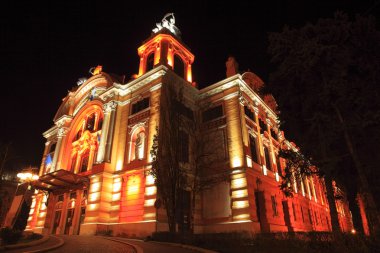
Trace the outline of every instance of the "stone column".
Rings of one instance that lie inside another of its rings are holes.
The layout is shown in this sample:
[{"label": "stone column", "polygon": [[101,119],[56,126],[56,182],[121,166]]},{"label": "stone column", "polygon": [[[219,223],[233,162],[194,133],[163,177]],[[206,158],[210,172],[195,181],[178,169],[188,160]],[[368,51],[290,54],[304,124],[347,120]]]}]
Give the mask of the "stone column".
[{"label": "stone column", "polygon": [[63,127],[60,127],[58,130],[57,138],[57,142],[54,154],[51,168],[51,172],[57,171],[55,170],[57,169],[56,166],[58,161],[59,153],[61,152],[62,140],[64,136],[65,136],[67,132],[67,128]]},{"label": "stone column", "polygon": [[103,105],[104,117],[101,133],[101,135],[96,162],[96,163],[100,163],[104,161],[105,154],[105,150],[107,139],[110,124],[111,114],[112,111],[115,110],[116,106],[117,105],[115,101],[112,101],[108,103]]}]

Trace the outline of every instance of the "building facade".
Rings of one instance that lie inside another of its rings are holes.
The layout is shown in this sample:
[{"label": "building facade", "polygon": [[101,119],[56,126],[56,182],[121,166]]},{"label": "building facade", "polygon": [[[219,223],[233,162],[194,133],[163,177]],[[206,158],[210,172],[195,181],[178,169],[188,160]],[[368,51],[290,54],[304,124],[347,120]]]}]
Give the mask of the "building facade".
[{"label": "building facade", "polygon": [[[219,181],[197,194],[194,209],[194,232],[199,233],[237,231],[264,232],[287,231],[331,231],[330,218],[324,183],[318,178],[310,177],[294,182],[295,197],[286,198],[279,188],[280,176],[286,162],[277,156],[280,148],[295,149],[295,145],[285,139],[284,133],[279,129],[279,120],[276,110],[276,103],[272,95],[261,96],[259,92],[264,84],[262,80],[252,72],[238,73],[236,61],[230,57],[226,64],[226,79],[199,90],[192,79],[192,65],[195,57],[180,38],[178,29],[174,26],[174,18],[165,17],[154,30],[151,37],[137,49],[140,60],[139,71],[132,80],[125,82],[122,78],[103,72],[100,66],[94,69],[89,79],[78,82],[78,86],[66,95],[54,119],[54,126],[45,132],[46,143],[38,180],[34,184],[38,190],[33,198],[27,229],[47,234],[94,234],[100,231],[112,230],[114,235],[123,234],[142,237],[157,231],[165,231],[168,227],[164,209],[157,204],[157,190],[153,176],[149,173],[152,161],[151,151],[155,136],[162,123],[162,100],[169,85],[181,90],[184,112],[191,118],[195,118],[204,138],[204,152],[212,151],[208,159],[208,172],[203,176],[211,176],[219,171],[228,171],[228,180]],[[191,141],[184,141],[188,155],[183,161],[190,167],[195,163],[194,155],[195,143]]]}]

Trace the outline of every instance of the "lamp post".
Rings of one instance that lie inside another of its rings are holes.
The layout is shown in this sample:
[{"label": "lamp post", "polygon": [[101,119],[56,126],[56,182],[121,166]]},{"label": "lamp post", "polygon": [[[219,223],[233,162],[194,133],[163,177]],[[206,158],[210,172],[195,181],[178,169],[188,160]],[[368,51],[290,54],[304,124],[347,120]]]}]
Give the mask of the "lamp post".
[{"label": "lamp post", "polygon": [[27,200],[29,196],[25,194],[30,190],[31,190],[31,182],[32,182],[39,179],[39,175],[32,173],[35,169],[31,167],[25,169],[21,172],[17,174],[17,179],[18,177],[20,182],[16,188],[16,192],[14,197],[10,208],[7,214],[4,226],[13,228],[19,216],[23,206],[24,202],[27,203]]}]

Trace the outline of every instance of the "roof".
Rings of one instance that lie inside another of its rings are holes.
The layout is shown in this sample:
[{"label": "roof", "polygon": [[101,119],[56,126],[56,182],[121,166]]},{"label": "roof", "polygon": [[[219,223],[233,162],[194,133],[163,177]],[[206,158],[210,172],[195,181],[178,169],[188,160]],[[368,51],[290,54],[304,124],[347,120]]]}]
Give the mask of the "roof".
[{"label": "roof", "polygon": [[37,180],[32,183],[33,186],[38,189],[49,191],[63,190],[76,189],[80,188],[89,183],[89,178],[78,175],[66,170],[61,169],[44,175]]}]

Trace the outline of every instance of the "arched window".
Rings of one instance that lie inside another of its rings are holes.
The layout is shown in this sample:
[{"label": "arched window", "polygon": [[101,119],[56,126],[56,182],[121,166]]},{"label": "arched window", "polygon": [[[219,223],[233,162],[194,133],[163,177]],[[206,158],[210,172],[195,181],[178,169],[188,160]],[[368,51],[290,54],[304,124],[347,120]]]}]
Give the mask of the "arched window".
[{"label": "arched window", "polygon": [[146,72],[147,72],[152,69],[154,68],[154,52],[153,52],[149,54],[147,58],[146,67]]},{"label": "arched window", "polygon": [[68,162],[68,168],[74,173],[82,173],[92,169],[93,161],[96,156],[100,140],[99,135],[100,137],[103,118],[101,108],[99,107],[92,107],[95,108],[78,119],[78,123],[74,129],[73,128],[74,133],[71,144],[72,144],[71,154],[70,159],[72,160]]},{"label": "arched window", "polygon": [[132,133],[131,137],[130,148],[130,161],[140,160],[144,159],[146,151],[146,136],[144,127],[137,127]]},{"label": "arched window", "polygon": [[179,76],[183,78],[185,78],[185,66],[182,59],[177,55],[175,55],[174,58],[174,72]]}]

